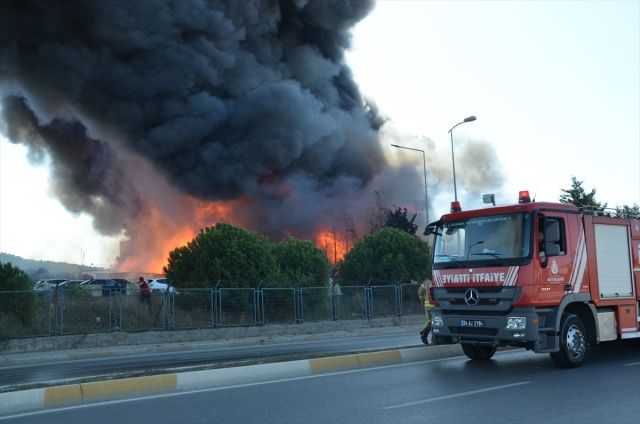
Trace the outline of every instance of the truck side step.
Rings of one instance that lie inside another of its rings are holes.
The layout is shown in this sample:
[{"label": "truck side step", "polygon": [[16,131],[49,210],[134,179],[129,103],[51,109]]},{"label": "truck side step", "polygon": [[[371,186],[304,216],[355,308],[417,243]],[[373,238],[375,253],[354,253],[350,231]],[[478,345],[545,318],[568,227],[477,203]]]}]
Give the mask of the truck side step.
[{"label": "truck side step", "polygon": [[552,349],[554,348],[547,348],[543,349],[536,349],[535,352],[538,353],[551,353],[558,352],[559,350],[558,348]]}]

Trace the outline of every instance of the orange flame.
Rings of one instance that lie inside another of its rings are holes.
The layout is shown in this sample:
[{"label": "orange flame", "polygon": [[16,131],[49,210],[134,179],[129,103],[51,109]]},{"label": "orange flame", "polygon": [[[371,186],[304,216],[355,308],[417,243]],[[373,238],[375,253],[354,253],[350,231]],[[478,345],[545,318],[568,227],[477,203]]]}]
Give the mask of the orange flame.
[{"label": "orange flame", "polygon": [[193,228],[183,228],[164,242],[159,256],[153,259],[156,260],[150,264],[150,269],[155,270],[162,270],[164,266],[166,266],[170,252],[178,247],[184,246],[190,242],[195,237],[196,233]]},{"label": "orange flame", "polygon": [[158,208],[148,211],[144,219],[144,225],[145,233],[137,235],[134,246],[129,241],[121,243],[121,260],[117,267],[117,271],[124,272],[162,273],[163,267],[167,265],[168,256],[171,251],[188,243],[195,237],[202,228],[213,225],[221,221],[226,221],[233,208],[231,204],[220,202],[205,202],[190,198],[184,198],[181,210],[184,216],[178,220],[166,215]]},{"label": "orange flame", "polygon": [[[187,245],[198,233],[202,228],[214,225],[219,222],[228,222],[232,224],[245,226],[238,215],[234,211],[247,207],[245,199],[223,202],[201,201],[185,195],[177,199],[172,199],[171,205],[176,205],[174,211],[171,207],[165,210],[158,207],[154,207],[146,211],[144,218],[141,222],[142,231],[137,231],[131,240],[121,243],[120,261],[117,267],[117,272],[163,273],[163,267],[167,265],[169,253],[176,248]],[[324,251],[330,263],[334,265],[343,258],[353,245],[355,240],[348,240],[347,236],[335,228],[329,229],[318,230],[314,237],[315,245]]]},{"label": "orange flame", "polygon": [[318,248],[324,250],[330,263],[335,266],[338,261],[343,259],[346,254],[350,249],[348,242],[340,237],[335,230],[331,230],[323,229],[316,234],[315,239],[315,243]]}]

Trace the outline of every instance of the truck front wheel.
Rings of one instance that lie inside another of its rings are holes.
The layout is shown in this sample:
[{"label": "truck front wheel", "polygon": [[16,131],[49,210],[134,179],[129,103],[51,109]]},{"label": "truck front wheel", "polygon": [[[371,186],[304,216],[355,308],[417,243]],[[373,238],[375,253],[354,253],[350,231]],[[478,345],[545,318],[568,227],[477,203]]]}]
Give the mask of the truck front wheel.
[{"label": "truck front wheel", "polygon": [[496,350],[496,346],[489,346],[466,344],[462,344],[462,349],[466,356],[473,360],[489,360],[494,354]]},{"label": "truck front wheel", "polygon": [[562,319],[560,329],[560,341],[559,339],[560,348],[559,352],[550,353],[551,358],[556,365],[565,368],[571,368],[581,366],[585,361],[587,350],[587,344],[585,332],[585,328],[581,320],[577,315],[564,313]]}]

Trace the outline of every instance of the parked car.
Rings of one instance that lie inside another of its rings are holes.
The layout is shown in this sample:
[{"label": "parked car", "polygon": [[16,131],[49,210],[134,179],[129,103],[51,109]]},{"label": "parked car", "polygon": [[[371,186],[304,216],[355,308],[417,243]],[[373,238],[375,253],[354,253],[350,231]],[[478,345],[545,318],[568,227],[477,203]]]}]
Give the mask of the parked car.
[{"label": "parked car", "polygon": [[175,292],[175,288],[171,286],[170,281],[166,278],[158,278],[154,279],[151,279],[147,281],[149,285],[149,287],[152,292],[155,291],[164,291],[169,290],[169,292],[173,293]]},{"label": "parked car", "polygon": [[67,281],[66,279],[43,279],[37,281],[33,286],[33,291],[41,291],[54,290]]},{"label": "parked car", "polygon": [[101,292],[102,296],[108,296],[118,294],[126,294],[126,290],[127,286],[117,282],[112,279],[90,279],[82,282],[80,285],[89,288],[92,286],[96,291],[94,294],[94,296],[97,291],[98,286],[102,289]]},{"label": "parked car", "polygon": [[136,287],[134,283],[126,279],[123,279],[116,278],[112,279],[116,284],[119,290],[124,294],[128,294],[132,292],[135,288]]}]

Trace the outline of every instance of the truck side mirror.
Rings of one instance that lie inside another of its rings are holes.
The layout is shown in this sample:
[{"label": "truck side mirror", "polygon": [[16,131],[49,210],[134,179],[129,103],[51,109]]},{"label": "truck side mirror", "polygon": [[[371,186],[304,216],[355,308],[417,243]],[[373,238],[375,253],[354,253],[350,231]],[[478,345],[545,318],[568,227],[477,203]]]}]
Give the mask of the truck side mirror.
[{"label": "truck side mirror", "polygon": [[437,229],[441,222],[440,220],[431,223],[426,226],[423,235],[428,236],[432,234],[439,235],[437,232]]}]

